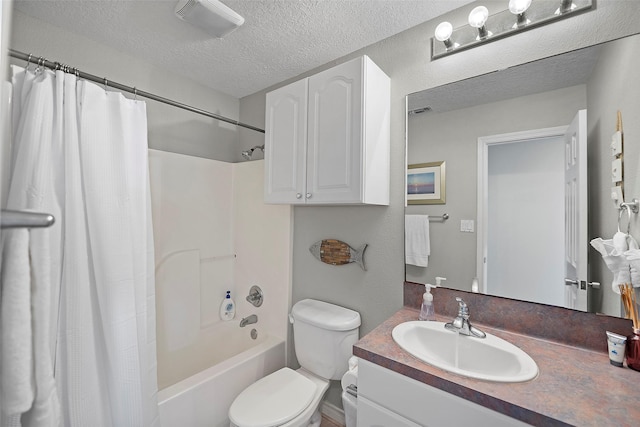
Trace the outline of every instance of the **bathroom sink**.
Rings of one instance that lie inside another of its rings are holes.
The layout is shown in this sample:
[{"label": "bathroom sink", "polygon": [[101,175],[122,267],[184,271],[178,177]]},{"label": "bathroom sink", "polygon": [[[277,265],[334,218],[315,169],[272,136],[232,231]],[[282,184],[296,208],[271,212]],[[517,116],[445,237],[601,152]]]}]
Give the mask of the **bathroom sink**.
[{"label": "bathroom sink", "polygon": [[538,368],[534,360],[522,350],[514,345],[496,336],[487,333],[486,338],[479,338],[461,335],[456,332],[445,329],[445,323],[430,321],[410,321],[397,325],[392,332],[392,337],[399,346],[413,356],[431,365],[450,372],[471,378],[499,382],[522,382],[530,380],[537,376]]}]

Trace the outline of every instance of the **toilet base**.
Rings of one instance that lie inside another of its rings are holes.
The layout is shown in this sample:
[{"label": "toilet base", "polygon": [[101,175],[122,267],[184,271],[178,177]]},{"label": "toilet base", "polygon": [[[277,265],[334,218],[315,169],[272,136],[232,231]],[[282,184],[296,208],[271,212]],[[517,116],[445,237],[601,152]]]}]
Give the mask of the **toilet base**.
[{"label": "toilet base", "polygon": [[320,427],[322,416],[320,411],[318,407],[314,413],[309,421],[309,423],[308,427]]}]

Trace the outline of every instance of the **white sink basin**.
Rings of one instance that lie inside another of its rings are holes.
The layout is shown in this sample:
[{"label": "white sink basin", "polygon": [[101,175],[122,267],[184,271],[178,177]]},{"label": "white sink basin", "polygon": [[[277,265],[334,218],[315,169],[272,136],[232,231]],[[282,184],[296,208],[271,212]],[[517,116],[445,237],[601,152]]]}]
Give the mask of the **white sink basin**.
[{"label": "white sink basin", "polygon": [[443,322],[423,321],[411,321],[400,324],[393,329],[392,336],[395,342],[406,351],[415,357],[429,364],[444,370],[471,378],[499,382],[521,382],[530,380],[536,377],[538,373],[538,368],[534,360],[518,347],[489,333],[484,339],[460,335],[456,332],[445,329]]}]

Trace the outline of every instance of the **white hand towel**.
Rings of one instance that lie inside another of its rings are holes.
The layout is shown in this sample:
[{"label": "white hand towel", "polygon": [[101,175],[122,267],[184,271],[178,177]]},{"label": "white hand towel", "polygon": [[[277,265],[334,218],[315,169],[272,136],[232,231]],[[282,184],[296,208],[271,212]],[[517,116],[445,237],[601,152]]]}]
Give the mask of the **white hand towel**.
[{"label": "white hand towel", "polygon": [[32,334],[31,301],[31,287],[29,253],[29,231],[25,229],[5,230],[2,269],[2,300],[0,310],[0,339],[1,343],[0,378],[2,400],[1,407],[3,422],[18,417],[32,406],[35,392],[34,388]]},{"label": "white hand towel", "polygon": [[31,264],[31,281],[33,356],[34,363],[33,367],[36,390],[33,405],[30,410],[22,416],[22,427],[56,427],[60,425],[61,412],[53,373],[53,363],[50,350],[51,346],[50,330],[51,308],[51,261],[49,235],[50,229],[35,229],[30,231],[29,243]]},{"label": "white hand towel", "polygon": [[405,215],[405,263],[415,265],[421,267],[427,267],[430,253],[429,220],[427,215]]},{"label": "white hand towel", "polygon": [[50,272],[48,230],[30,231],[26,229],[9,230],[4,241],[2,272],[2,312],[0,334],[1,349],[0,370],[2,405],[0,409],[3,426],[8,425],[19,427],[55,427],[60,425],[60,408],[53,375],[53,364],[51,359],[49,331],[50,311]]}]

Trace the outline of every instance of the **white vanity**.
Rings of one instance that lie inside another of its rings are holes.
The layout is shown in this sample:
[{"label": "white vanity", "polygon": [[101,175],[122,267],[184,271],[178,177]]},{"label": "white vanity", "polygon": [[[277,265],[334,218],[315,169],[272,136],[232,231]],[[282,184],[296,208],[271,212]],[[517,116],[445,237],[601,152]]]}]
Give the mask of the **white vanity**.
[{"label": "white vanity", "polygon": [[[640,426],[640,407],[636,404],[640,392],[640,373],[626,368],[610,366],[606,351],[599,351],[494,328],[480,323],[475,325],[488,334],[494,335],[520,348],[534,360],[538,368],[538,375],[532,380],[512,383],[489,381],[462,376],[426,363],[401,348],[392,338],[392,332],[397,326],[417,319],[420,310],[405,306],[354,345],[354,355],[360,358],[358,372],[358,427],[449,426],[518,426],[525,425],[550,426]],[[563,311],[560,320],[570,335],[587,336],[575,328],[586,327],[585,334],[600,334],[592,324],[581,323],[586,313]],[[527,317],[541,330],[548,327],[534,316],[551,317],[544,306],[535,305],[525,314],[518,305],[521,320]],[[438,315],[438,321],[449,322],[452,318]],[[492,301],[487,306],[505,308],[498,303]],[[442,290],[438,297],[443,297],[444,292],[456,294],[454,290]],[[500,311],[499,316],[507,318],[511,315]],[[624,319],[612,319],[615,323]]]},{"label": "white vanity", "polygon": [[360,360],[358,367],[358,384],[357,415],[358,427],[422,427],[449,426],[486,426],[499,427],[524,426],[528,424],[431,386],[365,360]]}]

